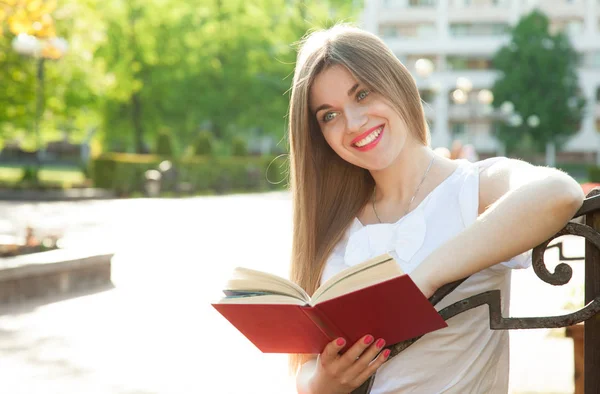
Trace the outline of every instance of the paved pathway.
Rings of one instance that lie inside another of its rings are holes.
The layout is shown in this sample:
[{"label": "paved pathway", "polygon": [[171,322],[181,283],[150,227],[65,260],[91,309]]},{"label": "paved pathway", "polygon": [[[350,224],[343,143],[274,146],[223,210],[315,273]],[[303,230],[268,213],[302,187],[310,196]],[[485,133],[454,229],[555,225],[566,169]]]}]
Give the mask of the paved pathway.
[{"label": "paved pathway", "polygon": [[[286,376],[286,357],[281,355],[263,355],[213,310],[208,303],[216,297],[227,275],[235,265],[244,265],[286,276],[291,228],[290,200],[284,192],[262,195],[194,198],[177,200],[125,200],[35,204],[0,203],[0,232],[17,231],[29,223],[49,231],[67,226],[65,243],[97,247],[110,247],[116,251],[113,272],[114,289],[55,302],[33,303],[0,311],[0,392],[8,394],[174,394],[182,393],[247,394],[292,394],[292,380]],[[572,393],[572,345],[570,340],[551,335],[549,329],[512,333],[512,393]],[[539,308],[538,303],[547,297],[554,306],[537,312],[542,315],[558,313],[566,290],[543,284],[529,270],[513,275],[513,315],[530,315]],[[582,243],[575,239],[568,239],[566,253],[576,254]]]}]

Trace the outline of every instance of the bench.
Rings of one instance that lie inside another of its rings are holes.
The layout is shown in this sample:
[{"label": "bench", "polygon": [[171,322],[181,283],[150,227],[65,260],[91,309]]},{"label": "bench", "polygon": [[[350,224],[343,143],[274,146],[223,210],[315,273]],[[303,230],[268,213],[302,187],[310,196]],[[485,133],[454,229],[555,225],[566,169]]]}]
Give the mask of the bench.
[{"label": "bench", "polygon": [[[488,291],[455,303],[441,310],[440,315],[446,320],[470,309],[488,304],[491,330],[550,328],[569,327],[584,321],[584,350],[583,385],[585,394],[600,394],[600,224],[600,189],[596,188],[590,191],[580,209],[566,226],[552,237],[533,249],[532,266],[537,276],[546,283],[557,286],[564,285],[570,281],[573,272],[571,266],[561,261],[553,273],[549,272],[544,263],[544,253],[551,241],[561,236],[570,234],[585,237],[585,306],[576,312],[561,316],[512,318],[501,316],[501,295],[499,290]],[[467,278],[442,286],[429,300],[434,306],[462,283]],[[417,341],[418,337],[389,346],[391,359]],[[374,381],[374,375],[362,385],[351,394],[369,394]],[[583,224],[578,221],[579,217],[584,217]]]},{"label": "bench", "polygon": [[82,250],[59,249],[48,251],[0,259],[0,305],[12,304],[37,298],[59,295],[64,295],[75,292],[96,289],[111,285],[111,261],[113,254],[104,252],[90,252]]}]

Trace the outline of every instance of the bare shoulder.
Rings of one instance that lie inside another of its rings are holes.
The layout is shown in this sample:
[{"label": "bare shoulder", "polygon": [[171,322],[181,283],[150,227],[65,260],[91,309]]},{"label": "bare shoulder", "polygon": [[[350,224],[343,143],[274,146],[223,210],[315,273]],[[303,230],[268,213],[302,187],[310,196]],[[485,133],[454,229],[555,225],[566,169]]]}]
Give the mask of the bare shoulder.
[{"label": "bare shoulder", "polygon": [[435,165],[432,169],[432,173],[431,175],[433,187],[437,186],[452,174],[459,166],[459,161],[453,160],[440,156],[436,156],[435,161]]},{"label": "bare shoulder", "polygon": [[558,169],[542,166],[537,166],[521,160],[506,158],[492,158],[478,162],[480,172],[479,201],[479,214],[483,213],[486,209],[504,195],[510,191],[532,182],[545,180],[551,183],[561,183],[573,188],[579,187],[577,183],[567,174]]}]

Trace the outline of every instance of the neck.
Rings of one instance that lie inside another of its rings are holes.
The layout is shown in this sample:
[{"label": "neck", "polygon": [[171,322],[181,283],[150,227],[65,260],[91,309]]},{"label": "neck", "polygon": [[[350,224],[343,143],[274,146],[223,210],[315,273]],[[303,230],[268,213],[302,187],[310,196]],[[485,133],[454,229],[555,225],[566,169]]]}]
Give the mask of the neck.
[{"label": "neck", "polygon": [[407,140],[407,143],[397,158],[390,166],[383,170],[371,172],[376,184],[376,201],[382,201],[400,204],[406,203],[412,198],[435,154],[430,148]]}]

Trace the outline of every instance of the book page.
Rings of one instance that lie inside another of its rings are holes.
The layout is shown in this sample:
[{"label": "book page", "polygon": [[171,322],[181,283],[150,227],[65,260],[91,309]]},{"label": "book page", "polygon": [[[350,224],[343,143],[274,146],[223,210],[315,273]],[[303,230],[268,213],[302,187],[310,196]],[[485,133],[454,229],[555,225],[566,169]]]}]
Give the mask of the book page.
[{"label": "book page", "polygon": [[307,304],[305,301],[292,297],[284,295],[277,295],[272,294],[268,295],[264,295],[244,297],[223,297],[215,303],[222,304],[276,304],[280,305],[284,304],[297,305],[303,306]]},{"label": "book page", "polygon": [[254,291],[272,294],[284,295],[288,297],[293,297],[297,299],[302,300],[304,304],[308,304],[310,300],[309,296],[301,287],[287,279],[268,273],[247,268],[237,267],[234,271],[232,278],[227,281],[225,291]]},{"label": "book page", "polygon": [[335,275],[320,286],[313,295],[311,305],[315,305],[320,302],[326,301],[351,292],[403,275],[404,273],[398,264],[392,256],[388,254],[384,254],[354,266]]}]

